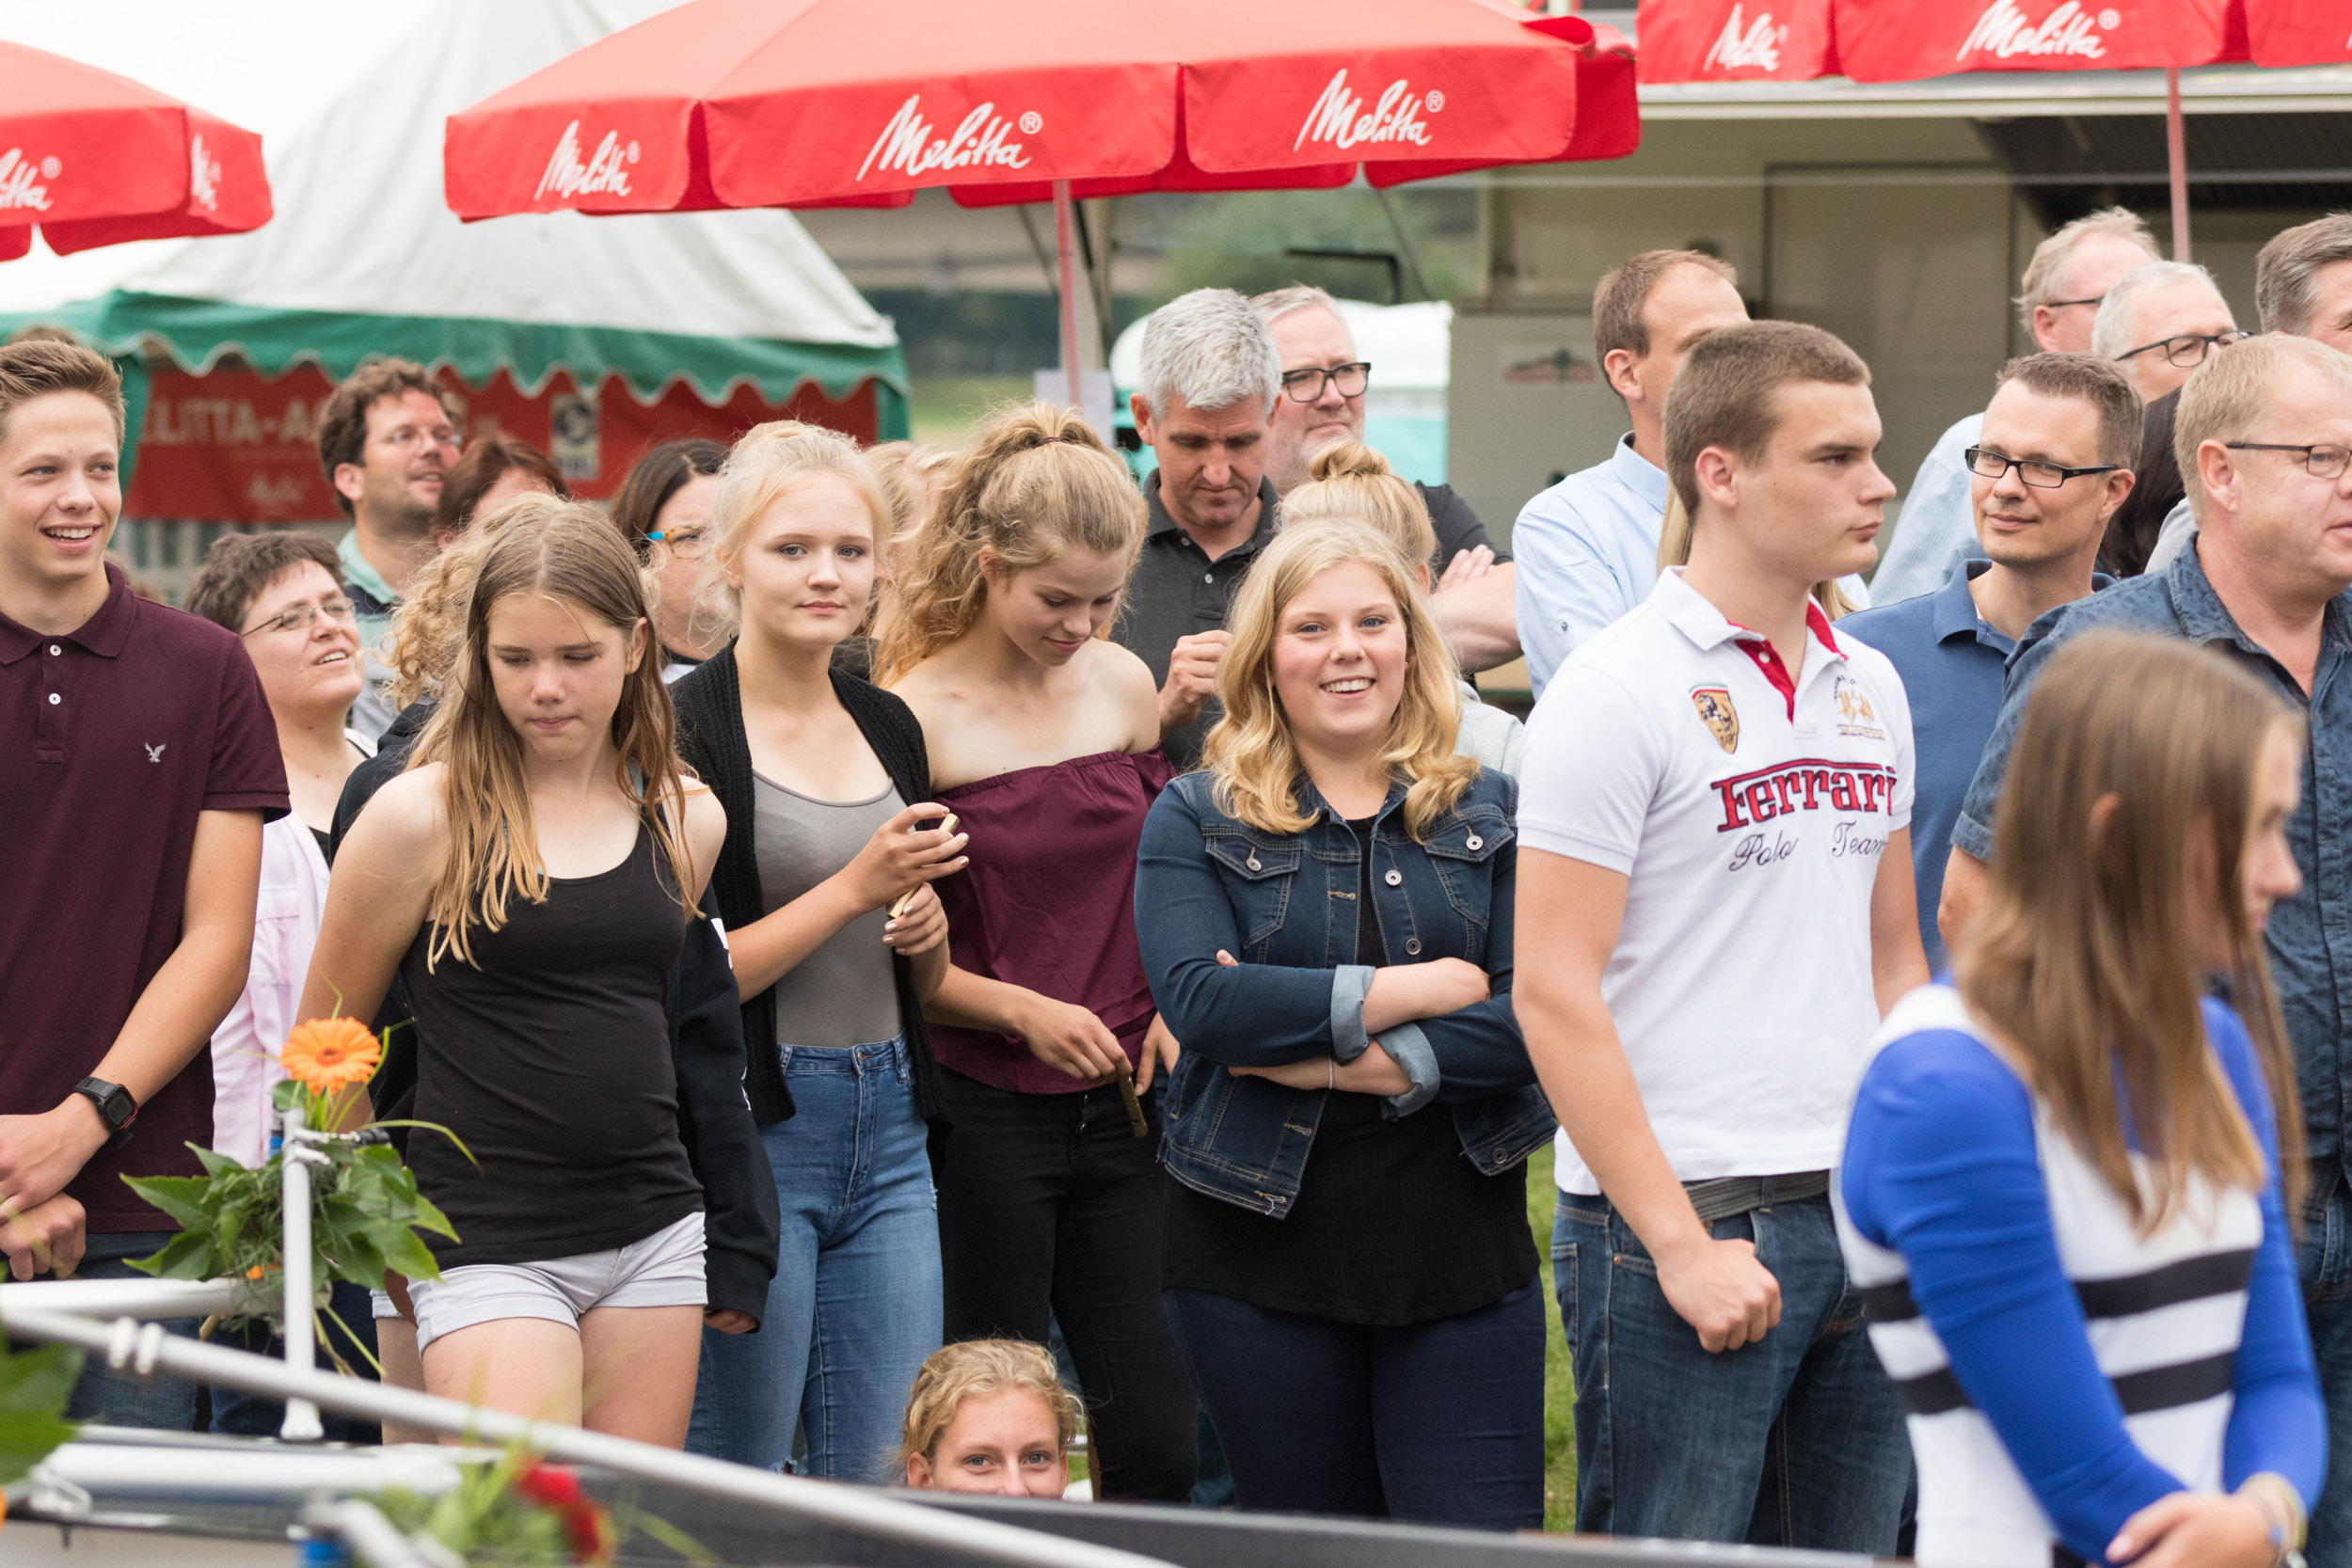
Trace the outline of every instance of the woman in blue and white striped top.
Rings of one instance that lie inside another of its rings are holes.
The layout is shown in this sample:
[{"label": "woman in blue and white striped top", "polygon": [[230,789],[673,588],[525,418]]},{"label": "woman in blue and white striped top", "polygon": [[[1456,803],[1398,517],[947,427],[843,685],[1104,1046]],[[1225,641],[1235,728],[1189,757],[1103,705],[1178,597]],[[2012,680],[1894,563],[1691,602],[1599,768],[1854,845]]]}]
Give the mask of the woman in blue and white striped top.
[{"label": "woman in blue and white striped top", "polygon": [[[1905,1403],[1919,1479],[1917,1560],[1929,1568],[2137,1561],[2150,1567],[2272,1568],[2295,1550],[2325,1469],[2327,1434],[2285,1219],[2302,1143],[2294,1076],[2260,944],[2267,909],[2300,884],[2284,832],[2301,779],[2303,722],[2240,672],[2180,641],[2089,634],[2056,656],[2035,687],[2010,765],[1985,898],[1958,948],[1954,986],[1922,987],[1890,1012],[1859,1094],[1836,1185],[1850,1272],[1870,1307],[1872,1341]],[[2239,1010],[2200,993],[2222,979]]]}]

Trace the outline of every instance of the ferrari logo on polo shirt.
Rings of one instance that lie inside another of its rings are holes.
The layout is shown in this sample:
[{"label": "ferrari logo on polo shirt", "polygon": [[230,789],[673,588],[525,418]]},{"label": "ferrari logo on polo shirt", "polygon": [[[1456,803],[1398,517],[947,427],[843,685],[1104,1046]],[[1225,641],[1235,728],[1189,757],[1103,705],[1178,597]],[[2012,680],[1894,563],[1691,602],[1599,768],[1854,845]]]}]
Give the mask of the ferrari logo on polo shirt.
[{"label": "ferrari logo on polo shirt", "polygon": [[1740,734],[1740,721],[1729,691],[1724,687],[1709,686],[1692,688],[1691,698],[1696,711],[1725,752],[1736,752]]}]

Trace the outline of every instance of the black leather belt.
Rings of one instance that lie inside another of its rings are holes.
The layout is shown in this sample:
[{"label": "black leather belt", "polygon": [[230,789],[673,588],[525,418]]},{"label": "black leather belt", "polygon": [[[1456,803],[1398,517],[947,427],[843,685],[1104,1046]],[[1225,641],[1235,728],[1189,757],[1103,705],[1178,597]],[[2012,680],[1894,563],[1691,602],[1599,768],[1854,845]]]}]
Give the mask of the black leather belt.
[{"label": "black leather belt", "polygon": [[1782,1202],[1790,1202],[1824,1196],[1829,1191],[1830,1172],[1824,1170],[1788,1174],[1724,1178],[1683,1184],[1701,1223],[1709,1224]]}]

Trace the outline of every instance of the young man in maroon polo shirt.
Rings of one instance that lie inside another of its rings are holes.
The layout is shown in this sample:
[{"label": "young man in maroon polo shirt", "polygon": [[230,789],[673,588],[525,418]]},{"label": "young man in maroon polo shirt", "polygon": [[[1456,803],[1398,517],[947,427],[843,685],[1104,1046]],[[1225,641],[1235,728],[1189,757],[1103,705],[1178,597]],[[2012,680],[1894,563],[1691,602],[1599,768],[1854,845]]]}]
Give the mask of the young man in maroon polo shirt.
[{"label": "young man in maroon polo shirt", "polygon": [[[206,1044],[245,984],[256,911],[262,822],[289,809],[286,779],[264,694],[242,643],[221,626],[135,597],[103,555],[122,504],[118,466],[125,421],[119,377],[105,359],[71,343],[35,340],[0,348],[0,820],[8,847],[0,856],[0,1214],[18,1215],[5,1238],[11,1271],[121,1277],[168,1238],[172,1222],[124,1186],[122,1175],[197,1174],[187,1143],[210,1144],[213,1082]],[[140,1386],[87,1372],[72,1412],[118,1424],[188,1429],[195,1416],[194,1387],[172,1379]]]}]

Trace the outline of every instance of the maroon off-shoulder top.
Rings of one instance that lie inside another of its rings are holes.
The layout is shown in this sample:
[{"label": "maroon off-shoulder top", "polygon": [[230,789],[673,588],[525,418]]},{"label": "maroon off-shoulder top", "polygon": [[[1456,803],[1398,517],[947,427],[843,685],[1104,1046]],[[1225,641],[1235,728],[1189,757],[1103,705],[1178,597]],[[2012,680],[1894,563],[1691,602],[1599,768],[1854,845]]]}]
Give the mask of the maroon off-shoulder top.
[{"label": "maroon off-shoulder top", "polygon": [[[1141,829],[1150,807],[1174,770],[1158,748],[1141,753],[1108,752],[1011,771],[932,794],[958,814],[960,830],[972,834],[967,871],[934,883],[948,918],[953,961],[962,969],[1089,1008],[1115,1034],[1133,1063],[1154,1013],[1135,929],[1134,885]],[[1041,1094],[1077,1092],[1089,1086],[1037,1060],[1019,1037],[933,1023],[930,1029],[932,1053],[941,1066],[999,1089]]]}]

